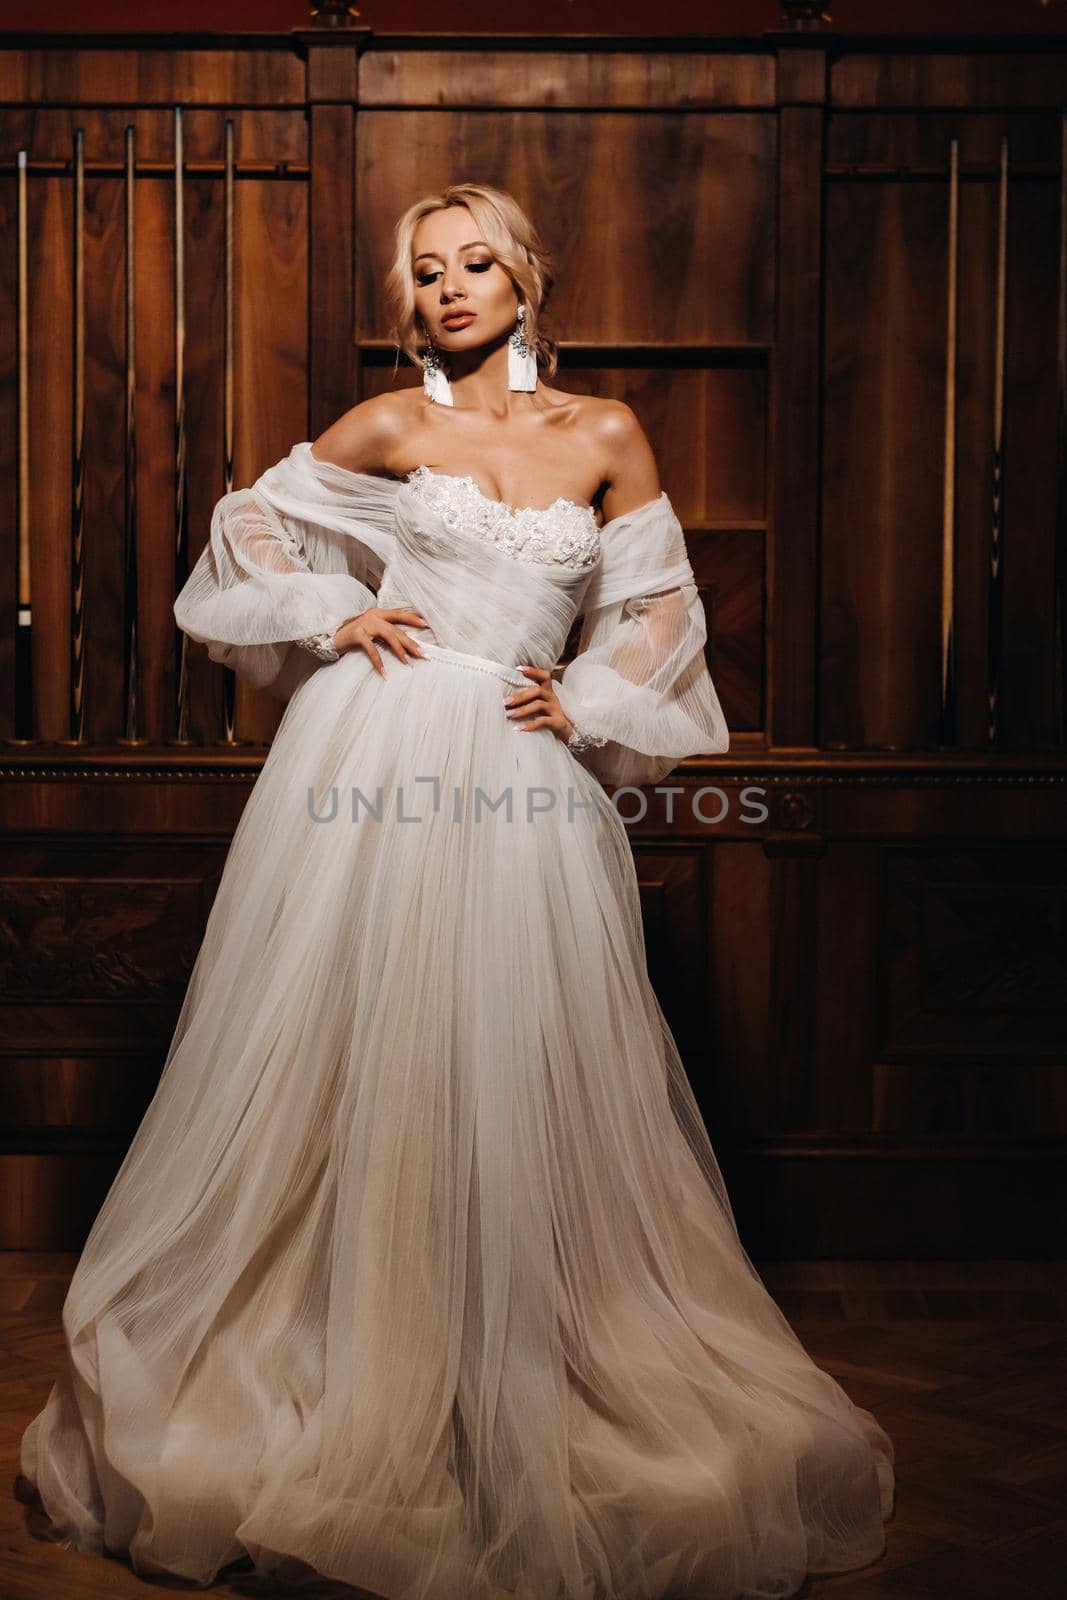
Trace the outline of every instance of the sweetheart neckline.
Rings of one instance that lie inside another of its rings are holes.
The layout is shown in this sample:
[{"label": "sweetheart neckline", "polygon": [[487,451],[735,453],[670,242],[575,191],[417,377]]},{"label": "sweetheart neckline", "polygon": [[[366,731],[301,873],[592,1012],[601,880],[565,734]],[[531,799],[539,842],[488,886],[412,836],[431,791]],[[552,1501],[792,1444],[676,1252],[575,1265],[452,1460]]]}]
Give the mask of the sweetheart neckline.
[{"label": "sweetheart neckline", "polygon": [[[312,441],[306,440],[295,443],[290,454],[296,459],[308,458],[312,471],[332,471],[344,480],[352,480],[387,492],[400,491],[407,487],[407,475],[397,476],[385,475],[349,468],[314,455],[311,449]],[[673,517],[674,512],[666,490],[662,489],[649,501],[596,525],[602,536],[617,525],[628,525],[665,506]],[[489,497],[483,497],[491,504],[503,505],[505,509],[514,510],[503,502],[495,502]],[[578,509],[593,511],[592,507],[579,506]],[[578,506],[576,501],[569,504]]]},{"label": "sweetheart neckline", "polygon": [[451,474],[436,471],[421,463],[403,475],[403,482],[408,485],[415,473],[422,472],[432,478],[467,483],[485,503],[502,509],[514,517],[524,513],[546,513],[555,509],[558,505],[563,504],[588,513],[592,516],[594,524],[600,532],[600,525],[595,522],[596,515],[594,507],[580,503],[561,495],[546,507],[516,507],[486,494],[470,474]]}]

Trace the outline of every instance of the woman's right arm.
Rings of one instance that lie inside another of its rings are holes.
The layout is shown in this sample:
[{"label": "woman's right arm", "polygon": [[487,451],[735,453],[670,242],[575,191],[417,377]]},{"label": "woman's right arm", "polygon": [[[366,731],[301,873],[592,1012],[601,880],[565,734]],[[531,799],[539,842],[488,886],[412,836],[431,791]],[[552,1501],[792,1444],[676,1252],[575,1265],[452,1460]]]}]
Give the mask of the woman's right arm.
[{"label": "woman's right arm", "polygon": [[[257,687],[275,684],[292,649],[299,646],[325,660],[335,660],[347,648],[368,643],[356,626],[372,612],[370,635],[382,632],[378,624],[395,620],[378,612],[374,588],[390,552],[394,486],[332,472],[305,443],[262,475],[253,487],[225,494],[213,508],[209,539],[173,604],[177,624],[193,639],[206,645],[210,658],[226,664]],[[347,414],[324,437],[340,437],[343,453],[353,459],[345,438],[373,456],[378,438],[389,433],[387,409],[370,400]],[[402,654],[401,642],[385,633],[391,646]]]},{"label": "woman's right arm", "polygon": [[226,664],[256,687],[268,687],[277,680],[291,648],[308,639],[331,639],[343,622],[375,604],[374,592],[339,560],[334,570],[314,570],[284,519],[251,488],[224,494],[213,509],[210,537],[173,604],[177,625],[191,638],[206,645],[210,659]]}]

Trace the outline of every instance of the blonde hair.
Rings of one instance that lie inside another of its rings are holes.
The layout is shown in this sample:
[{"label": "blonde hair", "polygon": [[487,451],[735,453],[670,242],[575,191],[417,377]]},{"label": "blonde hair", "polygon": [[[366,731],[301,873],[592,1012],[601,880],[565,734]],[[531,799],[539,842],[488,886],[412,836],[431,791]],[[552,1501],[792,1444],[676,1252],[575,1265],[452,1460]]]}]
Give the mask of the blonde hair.
[{"label": "blonde hair", "polygon": [[425,333],[420,333],[416,318],[412,262],[413,236],[420,220],[433,212],[455,206],[464,206],[470,211],[486,244],[511,279],[525,307],[525,335],[528,343],[546,377],[557,371],[558,345],[540,331],[540,317],[553,283],[553,263],[527,214],[509,193],[477,182],[447,185],[438,195],[426,196],[410,205],[396,223],[394,257],[386,278],[386,297],[393,318],[390,333],[399,353],[402,349],[417,367],[425,365],[419,347],[426,344]]}]

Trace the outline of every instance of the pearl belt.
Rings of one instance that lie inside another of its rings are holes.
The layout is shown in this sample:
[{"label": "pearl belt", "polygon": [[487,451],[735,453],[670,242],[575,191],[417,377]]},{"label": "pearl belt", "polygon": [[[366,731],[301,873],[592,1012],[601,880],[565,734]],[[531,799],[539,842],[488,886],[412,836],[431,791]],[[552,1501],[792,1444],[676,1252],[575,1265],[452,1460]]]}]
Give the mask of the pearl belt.
[{"label": "pearl belt", "polygon": [[531,687],[536,681],[515,668],[481,655],[465,652],[428,640],[418,639],[419,646],[424,656],[443,660],[459,666],[492,674],[517,687]]}]

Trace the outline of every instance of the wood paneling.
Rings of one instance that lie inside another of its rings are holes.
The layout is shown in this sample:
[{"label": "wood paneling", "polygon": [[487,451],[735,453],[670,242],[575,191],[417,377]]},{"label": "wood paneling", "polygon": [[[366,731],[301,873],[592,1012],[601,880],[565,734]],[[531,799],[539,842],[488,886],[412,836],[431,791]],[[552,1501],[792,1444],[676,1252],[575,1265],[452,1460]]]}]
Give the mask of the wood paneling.
[{"label": "wood paneling", "polygon": [[86,652],[86,728],[89,739],[108,743],[124,734],[123,660],[126,629],[129,624],[124,597],[124,531],[125,453],[122,420],[125,402],[125,288],[124,193],[122,180],[87,176],[85,183],[86,390],[84,495],[86,528],[85,611],[88,641]]},{"label": "wood paneling", "polygon": [[675,106],[697,109],[774,106],[774,57],[758,53],[672,52],[668,46],[654,53],[614,51],[609,55],[591,51],[460,49],[373,49],[361,61],[359,98],[362,105],[421,108],[494,106],[573,108],[602,112],[627,107],[646,109]]},{"label": "wood paneling", "polygon": [[[9,161],[15,148],[25,144],[33,162],[69,162],[76,128],[85,128],[87,162],[109,165],[111,178],[121,182],[126,126],[134,126],[139,177],[157,185],[172,173],[148,173],[145,163],[170,164],[174,160],[174,101],[161,107],[99,107],[83,104],[42,106],[31,110],[0,104],[1,160]],[[271,173],[270,168],[307,165],[309,144],[304,106],[285,108],[275,106],[246,110],[235,104],[212,108],[197,102],[183,107],[185,165],[194,170],[198,163],[221,164],[224,154],[224,122],[234,120],[236,160],[240,163],[266,163],[269,175],[284,177],[284,172]]]},{"label": "wood paneling", "polygon": [[[482,181],[509,188],[530,207],[558,264],[550,305],[552,324],[575,343],[747,347],[773,339],[775,277],[773,256],[775,124],[772,114],[718,113],[473,109],[463,106],[453,110],[359,111],[357,142],[357,209],[359,224],[357,336],[362,340],[385,335],[380,289],[392,254],[391,225],[404,207],[474,169]],[[675,205],[657,204],[666,181],[680,198]]]},{"label": "wood paneling", "polygon": [[[307,189],[302,185],[250,180],[238,185],[235,226],[238,242],[235,271],[236,357],[236,411],[239,418],[235,454],[235,486],[250,484],[266,467],[288,454],[293,443],[307,435],[308,389]],[[237,687],[237,727],[243,739],[269,739],[280,720],[281,708],[271,697],[239,680]]]},{"label": "wood paneling", "polygon": [[994,49],[971,53],[964,47],[958,50],[845,51],[830,66],[833,103],[840,109],[939,107],[967,108],[1015,106],[1058,108],[1063,102],[1064,74],[1061,39],[1041,49],[1030,49],[1017,40],[1015,50]]},{"label": "wood paneling", "polygon": [[[780,112],[777,229],[778,278],[777,341],[774,356],[771,434],[776,466],[772,495],[772,525],[768,548],[768,661],[770,738],[779,745],[806,746],[816,743],[814,665],[817,620],[816,579],[818,536],[820,378],[818,352],[822,217],[821,173],[823,113],[809,106],[785,105]],[[822,96],[822,84],[803,81],[813,76],[803,59],[789,75],[797,91]]]},{"label": "wood paneling", "polygon": [[354,345],[356,246],[354,104],[357,94],[358,57],[350,48],[332,48],[328,43],[308,50],[308,89],[311,148],[309,232],[309,410],[308,437],[313,438],[358,400],[358,355]]},{"label": "wood paneling", "polygon": [[65,46],[60,38],[53,47],[20,49],[17,44],[0,52],[0,101],[9,104],[84,106],[172,105],[177,102],[199,105],[251,105],[271,109],[283,104],[302,108],[305,102],[304,65],[283,39],[262,49],[137,48],[134,40],[127,49],[101,46]]},{"label": "wood paneling", "polygon": [[[826,220],[824,474],[821,556],[820,741],[829,746],[899,749],[936,746],[945,371],[945,304],[948,275],[948,208],[945,176],[949,137],[960,137],[961,167],[974,175],[962,188],[956,462],[958,742],[985,748],[989,546],[992,519],[998,127],[1010,137],[1006,331],[1004,517],[1005,642],[1000,742],[1013,748],[1052,748],[1059,742],[1055,709],[1054,586],[1056,372],[1047,343],[1056,324],[1057,265],[1055,161],[1058,135],[1054,118],[930,118],[902,115],[894,118],[836,118],[830,157],[843,176],[830,186]],[[920,182],[895,169],[913,164],[931,175]],[[845,179],[851,165],[884,172]]]},{"label": "wood paneling", "polygon": [[[209,537],[212,512],[217,499],[229,488],[226,478],[225,379],[225,203],[222,183],[212,177],[191,177],[185,185],[185,423],[191,469],[186,476],[188,563],[191,567]],[[225,671],[189,642],[186,646],[190,708],[190,738],[201,745],[223,738],[224,720],[222,713]],[[175,684],[182,642],[172,611],[164,624],[169,656],[167,738],[176,734]],[[172,502],[164,524],[175,533],[173,445],[172,445],[166,463]],[[187,149],[195,135],[193,117],[184,117]],[[222,155],[221,127],[208,147],[213,155]],[[171,606],[179,580],[172,572],[169,588]],[[235,118],[235,146],[240,147],[237,133],[246,123]],[[269,366],[272,357],[264,352],[264,363]]]},{"label": "wood paneling", "polygon": [[[884,856],[883,914],[887,951],[883,968],[879,1052],[885,1059],[948,1063],[1043,1061],[1060,1068],[1067,1036],[1067,989],[1062,982],[1067,965],[1067,860],[1064,850],[1036,846],[1010,849],[893,849]],[[972,1131],[976,1125],[969,1123],[958,1131]]]},{"label": "wood paneling", "polygon": [[873,184],[849,184],[830,193],[827,214],[824,464],[828,491],[823,505],[819,740],[831,746],[900,749],[929,746],[936,742],[944,385],[944,332],[946,203],[936,186],[904,184],[887,189]]},{"label": "wood paneling", "polygon": [[704,532],[688,524],[686,538],[693,571],[704,604],[707,626],[706,656],[731,734],[758,733],[765,727],[763,643],[766,635],[765,608],[764,541],[760,532],[725,529]]}]

